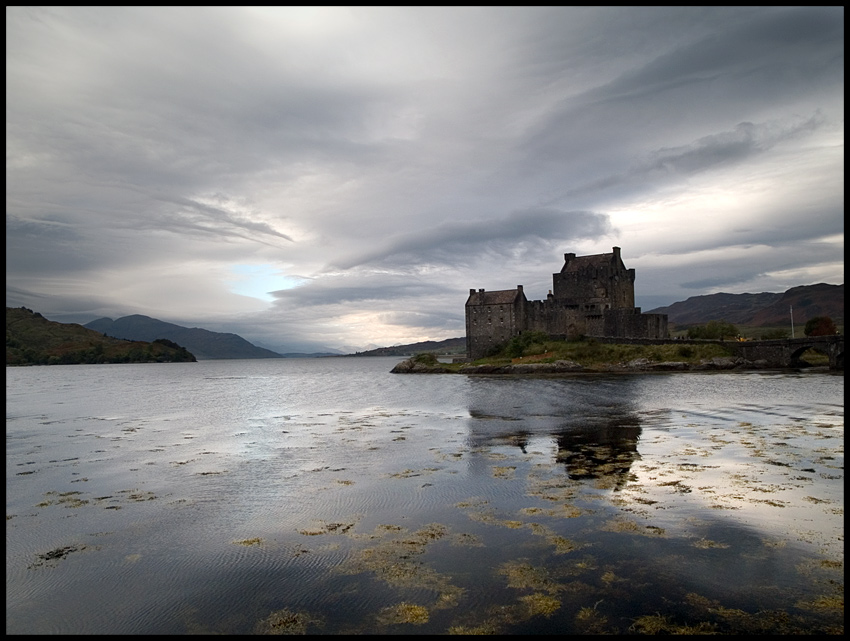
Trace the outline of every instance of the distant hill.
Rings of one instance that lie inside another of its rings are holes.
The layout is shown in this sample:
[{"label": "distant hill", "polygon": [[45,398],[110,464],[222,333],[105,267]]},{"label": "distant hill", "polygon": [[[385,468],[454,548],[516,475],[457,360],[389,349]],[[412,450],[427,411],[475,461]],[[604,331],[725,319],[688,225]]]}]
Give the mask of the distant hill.
[{"label": "distant hill", "polygon": [[151,341],[157,338],[166,338],[184,346],[200,360],[227,359],[285,358],[280,354],[254,345],[236,334],[215,332],[200,328],[189,328],[155,319],[144,315],[131,315],[114,320],[107,318],[98,319],[84,325],[84,327],[118,338],[133,340]]},{"label": "distant hill", "polygon": [[783,293],[732,294],[722,293],[692,297],[665,307],[657,308],[647,312],[667,314],[669,323],[679,327],[704,324],[711,320],[722,320],[737,325],[753,327],[766,327],[790,324],[790,311],[793,307],[795,325],[802,328],[809,319],[819,316],[830,316],[837,325],[842,326],[844,322],[844,285],[819,284],[795,287]]},{"label": "distant hill", "polygon": [[286,358],[321,358],[326,357],[341,356],[342,354],[338,352],[314,352],[310,353],[296,352],[285,352],[280,355]]},{"label": "distant hill", "polygon": [[404,345],[398,345],[390,347],[383,347],[348,355],[350,356],[409,356],[424,352],[429,352],[439,354],[453,354],[464,355],[466,352],[466,338],[463,337],[447,339],[442,341],[427,341]]},{"label": "distant hill", "polygon": [[179,345],[162,337],[150,342],[125,340],[106,336],[99,332],[76,324],[64,324],[48,320],[38,313],[26,308],[12,308],[6,307],[6,365],[32,365],[120,363],[141,362],[196,362],[195,356]]}]

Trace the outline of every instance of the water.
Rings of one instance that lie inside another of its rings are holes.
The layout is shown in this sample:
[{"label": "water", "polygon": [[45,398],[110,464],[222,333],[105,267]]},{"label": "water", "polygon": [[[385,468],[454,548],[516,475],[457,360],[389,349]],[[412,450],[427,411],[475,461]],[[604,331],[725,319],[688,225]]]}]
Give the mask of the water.
[{"label": "water", "polygon": [[643,633],[843,633],[843,376],[829,373],[678,373],[531,379],[389,374],[394,358],[335,358],[7,368],[6,632],[37,634],[184,634],[188,633],[427,634],[466,633],[526,634]]}]

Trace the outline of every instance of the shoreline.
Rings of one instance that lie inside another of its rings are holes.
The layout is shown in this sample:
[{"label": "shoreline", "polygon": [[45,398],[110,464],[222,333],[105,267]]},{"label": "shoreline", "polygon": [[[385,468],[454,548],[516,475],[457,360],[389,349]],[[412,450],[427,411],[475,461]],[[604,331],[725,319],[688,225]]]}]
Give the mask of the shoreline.
[{"label": "shoreline", "polygon": [[718,357],[694,363],[681,361],[655,362],[644,359],[638,359],[625,363],[608,363],[591,366],[584,366],[574,361],[561,360],[550,363],[462,364],[458,367],[450,367],[443,363],[426,364],[411,357],[399,363],[390,370],[391,373],[408,374],[455,374],[478,375],[554,375],[577,374],[696,372],[747,371],[775,371],[779,372],[811,370],[820,371],[834,371],[825,366],[814,366],[806,368],[781,368],[770,366],[766,361],[749,361],[743,358],[725,357]]}]

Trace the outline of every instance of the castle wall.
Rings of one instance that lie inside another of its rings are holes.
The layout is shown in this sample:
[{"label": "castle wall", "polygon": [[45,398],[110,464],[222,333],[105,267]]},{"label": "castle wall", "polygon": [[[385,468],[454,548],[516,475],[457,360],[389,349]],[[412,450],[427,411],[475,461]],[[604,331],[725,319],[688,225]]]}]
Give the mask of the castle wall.
[{"label": "castle wall", "polygon": [[584,335],[589,336],[606,336],[605,329],[605,320],[603,314],[593,314],[586,317],[585,327],[586,329]]},{"label": "castle wall", "polygon": [[522,304],[525,300],[523,296],[517,300],[510,302],[503,301],[492,303],[483,302],[476,304],[467,303],[466,319],[467,331],[467,354],[475,354],[474,358],[479,358],[489,352],[492,348],[509,340],[523,330],[525,325]]},{"label": "castle wall", "polygon": [[607,310],[604,315],[602,333],[595,335],[624,338],[666,338],[668,334],[668,327],[667,314],[642,314],[640,308],[633,308],[629,309]]},{"label": "castle wall", "polygon": [[528,301],[525,305],[525,325],[522,331],[540,331],[552,335],[556,334],[577,338],[585,333],[585,317],[578,306],[555,301],[551,298],[545,301]]}]

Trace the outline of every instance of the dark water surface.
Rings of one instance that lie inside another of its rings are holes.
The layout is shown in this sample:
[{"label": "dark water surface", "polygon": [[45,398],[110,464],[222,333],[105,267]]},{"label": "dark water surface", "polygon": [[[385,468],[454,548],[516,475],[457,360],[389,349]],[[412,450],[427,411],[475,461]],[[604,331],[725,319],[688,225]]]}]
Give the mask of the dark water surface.
[{"label": "dark water surface", "polygon": [[392,357],[218,361],[181,364],[62,366],[6,369],[6,632],[37,634],[414,634],[843,633],[844,374],[818,373],[675,373],[536,379],[390,374]]}]

